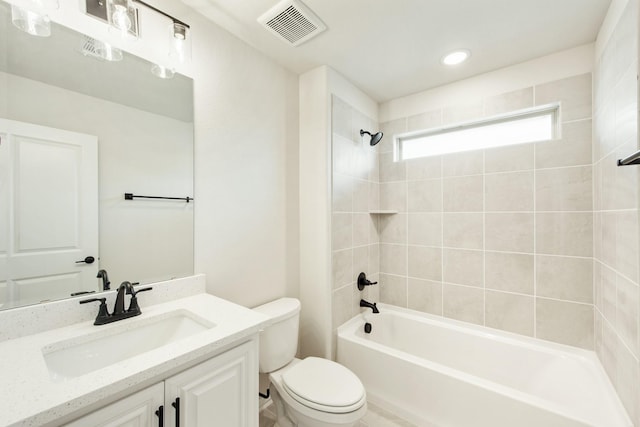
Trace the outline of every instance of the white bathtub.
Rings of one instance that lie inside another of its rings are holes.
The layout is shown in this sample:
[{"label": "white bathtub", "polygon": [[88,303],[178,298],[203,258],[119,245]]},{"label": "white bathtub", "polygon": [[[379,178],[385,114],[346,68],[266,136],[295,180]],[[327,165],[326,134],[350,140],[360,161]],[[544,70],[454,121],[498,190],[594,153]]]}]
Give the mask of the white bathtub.
[{"label": "white bathtub", "polygon": [[[380,314],[366,313],[353,318],[338,329],[337,360],[357,374],[364,384],[370,401],[399,415],[421,427],[567,427],[582,426],[605,427],[628,427],[632,425],[601,365],[593,352],[442,318],[379,303]],[[372,324],[372,333],[364,334],[364,318]]]}]

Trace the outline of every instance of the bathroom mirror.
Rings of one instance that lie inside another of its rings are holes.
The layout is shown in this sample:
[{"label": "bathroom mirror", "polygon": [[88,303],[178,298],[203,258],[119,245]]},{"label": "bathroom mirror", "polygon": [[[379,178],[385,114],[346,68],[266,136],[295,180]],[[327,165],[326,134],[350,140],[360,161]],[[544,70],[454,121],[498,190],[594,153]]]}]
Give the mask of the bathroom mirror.
[{"label": "bathroom mirror", "polygon": [[[104,282],[96,275],[104,269],[113,289],[123,281],[147,283],[193,274],[193,184],[193,85],[191,79],[177,74],[171,79],[159,79],[151,73],[151,63],[122,51],[121,61],[102,60],[100,42],[52,22],[51,37],[38,37],[22,32],[11,24],[11,6],[0,1],[0,309],[65,298],[75,294],[101,292]],[[145,198],[125,199],[125,193],[141,196],[180,198],[184,200]]]}]

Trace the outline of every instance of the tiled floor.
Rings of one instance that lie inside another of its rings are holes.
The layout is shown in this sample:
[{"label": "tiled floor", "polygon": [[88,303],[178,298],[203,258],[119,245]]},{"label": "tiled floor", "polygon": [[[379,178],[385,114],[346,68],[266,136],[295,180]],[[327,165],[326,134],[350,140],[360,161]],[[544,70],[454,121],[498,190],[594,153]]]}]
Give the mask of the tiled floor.
[{"label": "tiled floor", "polygon": [[[412,424],[368,402],[368,409],[366,414],[360,423],[359,427],[417,427]],[[267,409],[267,410],[261,412],[260,418],[259,427],[274,427],[275,423],[274,418],[274,414]]]}]

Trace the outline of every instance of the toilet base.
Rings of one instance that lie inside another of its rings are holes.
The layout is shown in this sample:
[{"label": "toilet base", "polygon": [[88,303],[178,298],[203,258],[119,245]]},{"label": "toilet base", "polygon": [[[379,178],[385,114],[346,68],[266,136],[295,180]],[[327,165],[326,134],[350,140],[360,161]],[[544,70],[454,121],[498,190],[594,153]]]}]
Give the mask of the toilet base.
[{"label": "toilet base", "polygon": [[279,392],[276,387],[271,387],[272,390],[271,395],[276,411],[276,423],[274,427],[353,427],[357,426],[360,420],[366,412],[366,403],[354,413],[346,414],[341,414],[335,417],[336,419],[331,422],[318,420],[310,417],[297,410],[284,402]]}]

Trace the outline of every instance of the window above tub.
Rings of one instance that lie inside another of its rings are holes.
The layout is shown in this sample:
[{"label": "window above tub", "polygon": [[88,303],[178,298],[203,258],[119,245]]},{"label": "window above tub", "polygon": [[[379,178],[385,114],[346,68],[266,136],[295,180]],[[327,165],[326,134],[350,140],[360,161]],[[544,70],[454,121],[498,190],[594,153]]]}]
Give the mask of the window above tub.
[{"label": "window above tub", "polygon": [[396,160],[407,160],[415,158],[424,157],[511,145],[552,140],[559,138],[559,104],[552,104],[513,112],[485,119],[477,120],[434,129],[429,129],[403,134],[396,136]]}]

